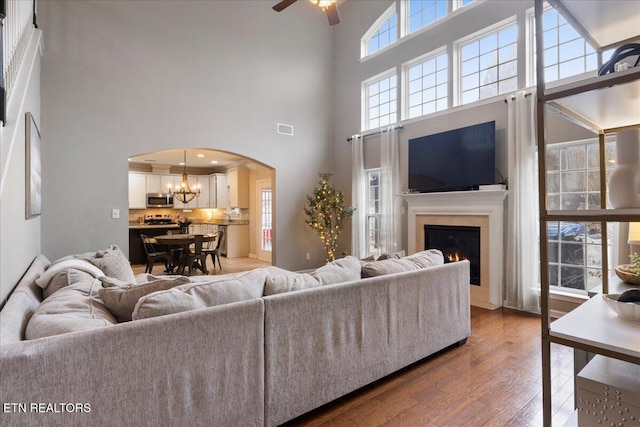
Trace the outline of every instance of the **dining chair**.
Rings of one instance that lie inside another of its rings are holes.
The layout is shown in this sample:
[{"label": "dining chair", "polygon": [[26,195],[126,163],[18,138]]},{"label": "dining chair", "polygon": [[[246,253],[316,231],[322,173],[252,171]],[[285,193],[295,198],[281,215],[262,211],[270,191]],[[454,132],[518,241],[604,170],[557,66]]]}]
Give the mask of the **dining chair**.
[{"label": "dining chair", "polygon": [[145,272],[151,274],[155,262],[160,261],[164,262],[165,268],[165,272],[169,272],[172,256],[170,252],[164,251],[159,250],[155,242],[155,240],[143,234],[140,235],[142,240],[144,248],[147,258],[147,263],[146,267]]},{"label": "dining chair", "polygon": [[192,270],[194,268],[201,270],[203,274],[207,274],[205,253],[203,251],[203,240],[204,236],[200,234],[194,236],[193,251],[191,247],[183,249],[187,252],[183,256],[183,263],[180,269],[180,274],[184,274],[185,267],[188,267],[188,276],[191,276]]},{"label": "dining chair", "polygon": [[224,231],[220,230],[217,233],[217,238],[216,247],[213,249],[208,248],[208,249],[203,250],[204,254],[205,266],[206,264],[206,259],[209,254],[211,256],[213,267],[214,272],[215,270],[215,261],[217,257],[219,267],[221,272],[222,268],[220,261],[220,257],[219,254],[222,240],[225,236]]}]

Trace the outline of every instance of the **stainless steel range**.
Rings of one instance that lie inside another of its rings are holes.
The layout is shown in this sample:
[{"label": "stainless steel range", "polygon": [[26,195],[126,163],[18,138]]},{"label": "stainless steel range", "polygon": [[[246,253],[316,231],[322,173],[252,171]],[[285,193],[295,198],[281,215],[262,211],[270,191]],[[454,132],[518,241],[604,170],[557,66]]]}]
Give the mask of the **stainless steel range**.
[{"label": "stainless steel range", "polygon": [[168,225],[177,224],[174,220],[173,215],[169,214],[148,214],[144,216],[144,220],[145,224],[152,225]]}]

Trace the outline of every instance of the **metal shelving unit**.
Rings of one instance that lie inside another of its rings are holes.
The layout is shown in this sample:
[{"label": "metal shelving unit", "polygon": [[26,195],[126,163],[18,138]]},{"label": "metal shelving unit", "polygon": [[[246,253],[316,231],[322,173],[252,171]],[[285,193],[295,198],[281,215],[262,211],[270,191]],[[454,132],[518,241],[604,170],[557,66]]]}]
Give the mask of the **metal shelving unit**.
[{"label": "metal shelving unit", "polygon": [[[640,128],[640,67],[552,87],[545,84],[544,77],[542,17],[544,0],[535,0],[537,63],[537,121],[539,177],[541,293],[543,390],[543,422],[546,427],[551,426],[552,411],[550,349],[552,342],[592,353],[640,364],[640,326],[622,320],[605,305],[601,295],[597,295],[561,318],[551,322],[549,304],[549,263],[547,223],[551,221],[580,221],[600,223],[605,237],[608,222],[640,222],[640,209],[606,209],[605,135],[625,129]],[[566,211],[547,210],[545,111],[549,107],[573,122],[593,131],[599,136],[600,154],[601,210]],[[640,2],[625,1],[547,0],[596,50],[601,63],[603,50],[613,48],[640,39]],[[602,239],[602,257],[603,271],[608,271],[607,239]],[[602,293],[608,293],[608,276],[603,276]],[[574,413],[569,422],[577,426],[577,417]]]}]

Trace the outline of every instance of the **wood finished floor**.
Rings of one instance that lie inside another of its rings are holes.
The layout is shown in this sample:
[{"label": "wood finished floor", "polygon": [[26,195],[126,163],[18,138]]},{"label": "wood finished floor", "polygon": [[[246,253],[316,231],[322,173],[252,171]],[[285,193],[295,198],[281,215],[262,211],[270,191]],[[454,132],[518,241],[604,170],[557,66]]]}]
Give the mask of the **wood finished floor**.
[{"label": "wood finished floor", "polygon": [[[440,353],[289,422],[285,426],[365,426],[440,427],[499,426],[522,427],[542,426],[541,344],[540,317],[506,309],[491,311],[472,307],[471,316],[472,333],[466,344]],[[552,349],[553,426],[562,426],[573,412],[573,354],[571,349],[554,345]]]},{"label": "wood finished floor", "polygon": [[[340,426],[455,427],[491,426],[528,427],[542,426],[541,343],[540,317],[508,309],[492,311],[471,307],[471,335],[465,345],[447,350],[417,363],[287,423],[286,427],[299,426],[336,427]],[[573,354],[570,348],[553,344],[552,352],[553,426],[562,426],[573,412]],[[243,271],[264,266],[269,264],[252,258],[235,258],[229,259],[222,257],[223,273]],[[145,265],[133,265],[135,274],[144,272]],[[154,274],[162,274],[162,264],[156,264]],[[211,270],[210,259],[207,268]]]},{"label": "wood finished floor", "polygon": [[[250,270],[252,269],[271,265],[270,263],[253,258],[247,257],[231,258],[221,257],[220,261],[222,265],[222,272],[216,263],[215,272],[213,269],[210,257],[207,257],[207,269],[210,274],[220,274],[231,273]],[[131,266],[135,274],[144,273],[146,266],[144,265],[135,264]],[[153,274],[158,275],[163,274],[164,266],[159,262],[154,265]],[[194,274],[201,274],[198,270],[194,270]]]}]

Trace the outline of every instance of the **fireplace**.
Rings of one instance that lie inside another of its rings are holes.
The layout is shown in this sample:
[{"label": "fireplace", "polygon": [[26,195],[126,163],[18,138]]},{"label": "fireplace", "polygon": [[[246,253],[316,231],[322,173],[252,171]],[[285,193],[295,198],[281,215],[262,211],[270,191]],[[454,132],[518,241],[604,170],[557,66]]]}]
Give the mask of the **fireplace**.
[{"label": "fireplace", "polygon": [[481,253],[480,246],[480,227],[470,226],[438,225],[424,224],[424,235],[425,249],[432,248],[441,250],[444,256],[445,263],[461,260],[468,260],[470,263],[470,285],[481,286],[481,276],[480,271],[481,261],[480,257]]},{"label": "fireplace", "polygon": [[[484,190],[476,191],[409,194],[403,196],[407,203],[408,252],[413,253],[426,249],[424,226],[440,226],[475,227],[480,229],[478,262],[470,259],[471,281],[476,286],[469,286],[472,305],[492,310],[501,307],[503,302],[503,283],[504,253],[503,249],[505,201],[508,192],[504,190]],[[430,247],[442,246],[441,244],[429,242]]]}]

